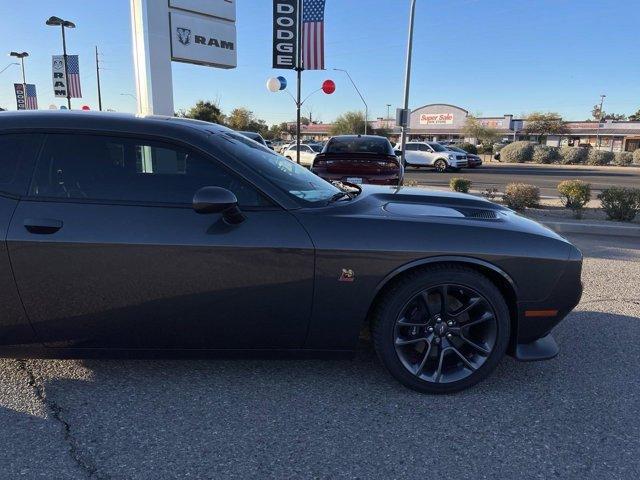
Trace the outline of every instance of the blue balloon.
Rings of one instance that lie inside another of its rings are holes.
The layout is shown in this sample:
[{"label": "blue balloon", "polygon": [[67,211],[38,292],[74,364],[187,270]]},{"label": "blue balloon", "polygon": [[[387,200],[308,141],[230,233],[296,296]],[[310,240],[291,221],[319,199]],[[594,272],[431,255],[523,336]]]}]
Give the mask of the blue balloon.
[{"label": "blue balloon", "polygon": [[61,108],[59,109],[63,110],[67,110],[67,107],[63,105],[59,107]]},{"label": "blue balloon", "polygon": [[287,82],[286,78],[282,76],[278,76],[277,79],[279,80],[280,84],[280,90],[284,90],[287,86]]}]

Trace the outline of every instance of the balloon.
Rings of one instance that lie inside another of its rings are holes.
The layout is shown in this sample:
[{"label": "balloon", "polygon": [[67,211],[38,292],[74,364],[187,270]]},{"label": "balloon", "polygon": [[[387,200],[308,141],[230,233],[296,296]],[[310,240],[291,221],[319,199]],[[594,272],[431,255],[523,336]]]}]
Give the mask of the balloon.
[{"label": "balloon", "polygon": [[90,110],[90,107],[86,105],[84,105],[83,107],[82,105],[82,110],[86,111]]},{"label": "balloon", "polygon": [[336,88],[335,82],[331,80],[325,80],[322,85],[322,90],[324,93],[329,95],[335,92]]},{"label": "balloon", "polygon": [[278,76],[277,79],[279,80],[280,84],[280,90],[284,90],[287,86],[287,82],[286,78],[282,76]]},{"label": "balloon", "polygon": [[56,105],[52,104],[50,104],[49,107],[50,110],[57,110],[57,109]]},{"label": "balloon", "polygon": [[266,85],[267,89],[271,92],[276,92],[280,90],[281,84],[278,78],[272,77],[273,78],[269,78]]}]

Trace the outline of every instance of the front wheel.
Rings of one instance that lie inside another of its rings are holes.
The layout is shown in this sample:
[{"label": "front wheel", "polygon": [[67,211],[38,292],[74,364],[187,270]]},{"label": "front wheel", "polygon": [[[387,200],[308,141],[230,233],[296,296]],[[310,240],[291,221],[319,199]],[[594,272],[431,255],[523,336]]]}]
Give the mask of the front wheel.
[{"label": "front wheel", "polygon": [[486,378],[495,368],[506,352],[510,333],[509,311],[502,295],[498,289],[487,277],[467,267],[455,265],[444,265],[431,267],[405,276],[389,289],[379,303],[372,318],[372,331],[375,348],[382,363],[394,377],[407,387],[424,393],[449,393],[467,388]]},{"label": "front wheel", "polygon": [[434,167],[437,172],[442,173],[446,171],[448,166],[445,160],[441,159],[439,159],[434,163]]}]

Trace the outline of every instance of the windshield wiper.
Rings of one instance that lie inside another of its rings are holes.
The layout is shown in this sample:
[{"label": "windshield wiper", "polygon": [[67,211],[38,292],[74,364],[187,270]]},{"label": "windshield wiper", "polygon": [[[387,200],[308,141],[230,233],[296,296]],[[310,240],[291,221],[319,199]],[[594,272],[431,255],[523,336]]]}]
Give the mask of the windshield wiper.
[{"label": "windshield wiper", "polygon": [[330,204],[340,200],[346,197],[346,198],[351,199],[351,195],[347,192],[343,191],[339,192],[338,192],[331,196],[327,203]]},{"label": "windshield wiper", "polygon": [[343,190],[336,193],[328,200],[328,204],[338,201],[346,197],[349,199],[355,198],[357,196],[362,192],[362,188],[358,185],[347,182],[334,181],[336,182],[332,182],[335,186]]}]

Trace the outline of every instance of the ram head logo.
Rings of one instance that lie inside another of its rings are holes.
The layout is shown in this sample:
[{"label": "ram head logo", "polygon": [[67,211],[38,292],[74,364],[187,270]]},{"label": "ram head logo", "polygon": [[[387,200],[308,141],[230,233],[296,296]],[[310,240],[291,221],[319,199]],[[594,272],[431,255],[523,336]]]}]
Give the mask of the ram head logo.
[{"label": "ram head logo", "polygon": [[179,42],[186,46],[190,44],[191,42],[191,30],[189,29],[177,27],[177,31]]},{"label": "ram head logo", "polygon": [[64,65],[64,62],[61,60],[54,59],[53,62],[53,69],[58,70],[59,70],[63,69]]}]

